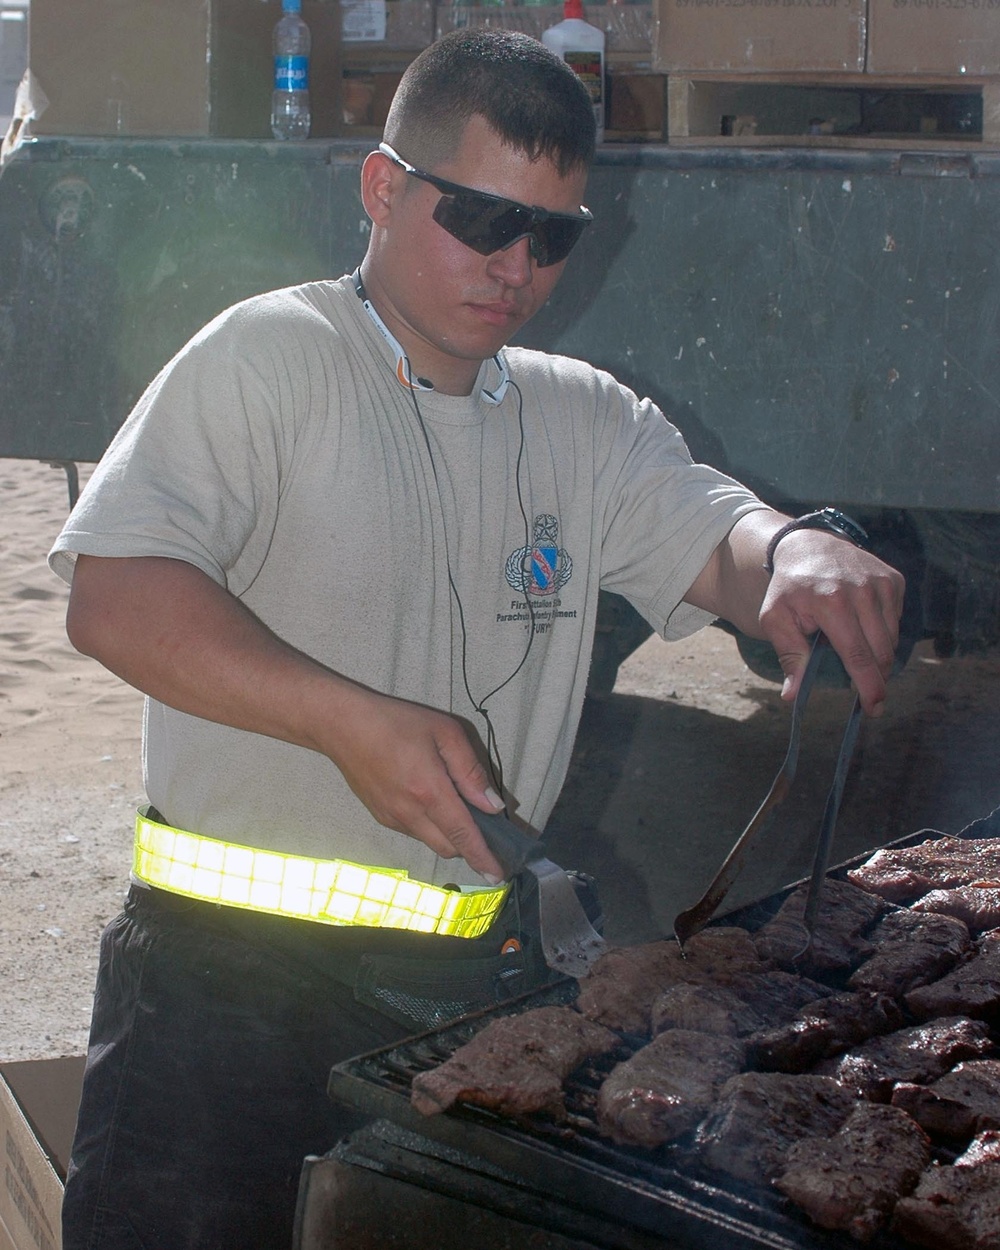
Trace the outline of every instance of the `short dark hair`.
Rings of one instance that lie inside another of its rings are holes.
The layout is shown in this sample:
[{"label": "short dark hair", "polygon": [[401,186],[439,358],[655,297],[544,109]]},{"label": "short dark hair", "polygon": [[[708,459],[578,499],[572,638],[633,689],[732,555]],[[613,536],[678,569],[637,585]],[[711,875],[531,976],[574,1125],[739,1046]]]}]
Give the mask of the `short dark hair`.
[{"label": "short dark hair", "polygon": [[447,34],[419,54],[405,72],[394,97],[385,126],[385,140],[410,162],[428,169],[449,157],[459,146],[467,122],[479,114],[503,142],[526,153],[532,161],[543,157],[553,162],[562,177],[576,167],[587,167],[594,156],[596,126],[590,93],[570,67],[537,40],[517,32],[487,28],[468,28]]}]

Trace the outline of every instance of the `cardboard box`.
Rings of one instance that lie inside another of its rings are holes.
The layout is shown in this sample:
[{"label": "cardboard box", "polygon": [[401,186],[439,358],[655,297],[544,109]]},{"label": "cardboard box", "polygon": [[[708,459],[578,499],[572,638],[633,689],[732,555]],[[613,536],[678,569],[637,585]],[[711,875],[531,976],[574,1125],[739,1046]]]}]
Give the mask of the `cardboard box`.
[{"label": "cardboard box", "polygon": [[[522,4],[487,5],[438,3],[436,13],[435,37],[465,27],[497,27],[519,31],[539,39],[547,28],[563,20],[563,4]],[[627,3],[615,4],[586,3],[584,15],[586,22],[606,32],[606,53],[637,52],[649,55],[652,46],[653,12],[651,4],[631,1]]]},{"label": "cardboard box", "polygon": [[869,73],[889,75],[915,75],[1000,76],[1000,9],[991,4],[935,7],[926,0],[870,0],[867,68]]},{"label": "cardboard box", "polygon": [[754,73],[863,72],[865,64],[865,30],[866,0],[834,0],[817,6],[786,0],[776,0],[772,3],[746,4],[744,0],[656,0],[653,69],[658,72],[687,72]]},{"label": "cardboard box", "polygon": [[[75,0],[32,0],[29,23],[29,64],[50,105],[31,127],[33,134],[251,138],[270,138],[273,27],[282,14],[277,0]],[[311,31],[310,98],[313,136],[336,135],[340,124],[340,12],[337,0],[303,0],[302,14]]]},{"label": "cardboard box", "polygon": [[342,39],[348,53],[359,45],[365,48],[379,47],[384,49],[421,51],[434,40],[434,0],[341,0]]},{"label": "cardboard box", "polygon": [[0,1130],[4,1143],[4,1180],[0,1190],[0,1250],[61,1250],[60,1214],[64,1181],[73,1135],[85,1061],[83,1055],[57,1059],[0,1064]]}]

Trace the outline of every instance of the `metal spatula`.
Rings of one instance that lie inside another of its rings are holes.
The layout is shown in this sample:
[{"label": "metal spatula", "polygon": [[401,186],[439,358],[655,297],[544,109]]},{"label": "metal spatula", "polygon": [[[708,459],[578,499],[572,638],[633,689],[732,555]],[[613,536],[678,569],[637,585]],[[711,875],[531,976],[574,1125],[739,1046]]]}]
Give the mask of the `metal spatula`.
[{"label": "metal spatula", "polygon": [[545,857],[542,842],[526,833],[503,814],[490,815],[470,806],[470,810],[491,851],[501,865],[508,879],[525,869],[536,877],[538,886],[541,945],[546,964],[555,971],[577,978],[584,978],[593,963],[608,948],[605,939],[592,927],[567,872]]}]

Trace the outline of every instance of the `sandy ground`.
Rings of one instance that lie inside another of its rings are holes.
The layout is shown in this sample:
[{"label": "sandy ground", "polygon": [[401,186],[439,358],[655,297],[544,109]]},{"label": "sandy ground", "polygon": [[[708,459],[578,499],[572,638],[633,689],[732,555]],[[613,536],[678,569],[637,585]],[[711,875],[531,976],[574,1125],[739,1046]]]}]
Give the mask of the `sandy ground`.
[{"label": "sandy ground", "polygon": [[[143,798],[139,755],[140,695],[71,649],[62,629],[67,590],[48,570],[44,558],[68,511],[63,472],[39,463],[0,459],[0,1061],[81,1053],[85,1047],[100,930],[120,905],[128,872],[132,813]],[[785,753],[789,716],[773,685],[756,677],[744,666],[730,637],[710,629],[671,647],[652,638],[623,667],[613,696],[587,708],[568,783],[549,829],[550,854],[563,864],[592,871],[600,881],[610,938],[630,942],[670,932],[674,914],[698,897],[768,786]],[[895,683],[886,717],[864,728],[839,823],[835,859],[841,859],[926,827],[953,833],[1000,804],[1000,659],[938,660],[922,645]],[[849,702],[847,690],[816,690],[810,706],[798,778],[764,852],[749,865],[731,901],[758,897],[805,875]]]},{"label": "sandy ground", "polygon": [[0,460],[0,1060],[44,1057],[81,1052],[85,1048],[98,939],[103,926],[119,907],[127,874],[130,813],[142,799],[139,741],[142,697],[96,664],[73,651],[62,629],[68,590],[47,568],[45,556],[69,509],[64,472],[34,462]]}]

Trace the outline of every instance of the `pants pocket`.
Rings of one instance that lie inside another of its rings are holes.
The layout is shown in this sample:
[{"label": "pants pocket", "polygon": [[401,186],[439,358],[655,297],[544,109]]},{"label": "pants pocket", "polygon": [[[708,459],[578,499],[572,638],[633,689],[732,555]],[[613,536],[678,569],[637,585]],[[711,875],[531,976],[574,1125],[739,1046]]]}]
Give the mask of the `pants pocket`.
[{"label": "pants pocket", "polygon": [[406,1026],[430,1029],[474,1011],[497,1005],[539,986],[547,979],[531,969],[521,950],[492,957],[444,960],[365,954],[360,960],[354,990],[357,1000]]}]

